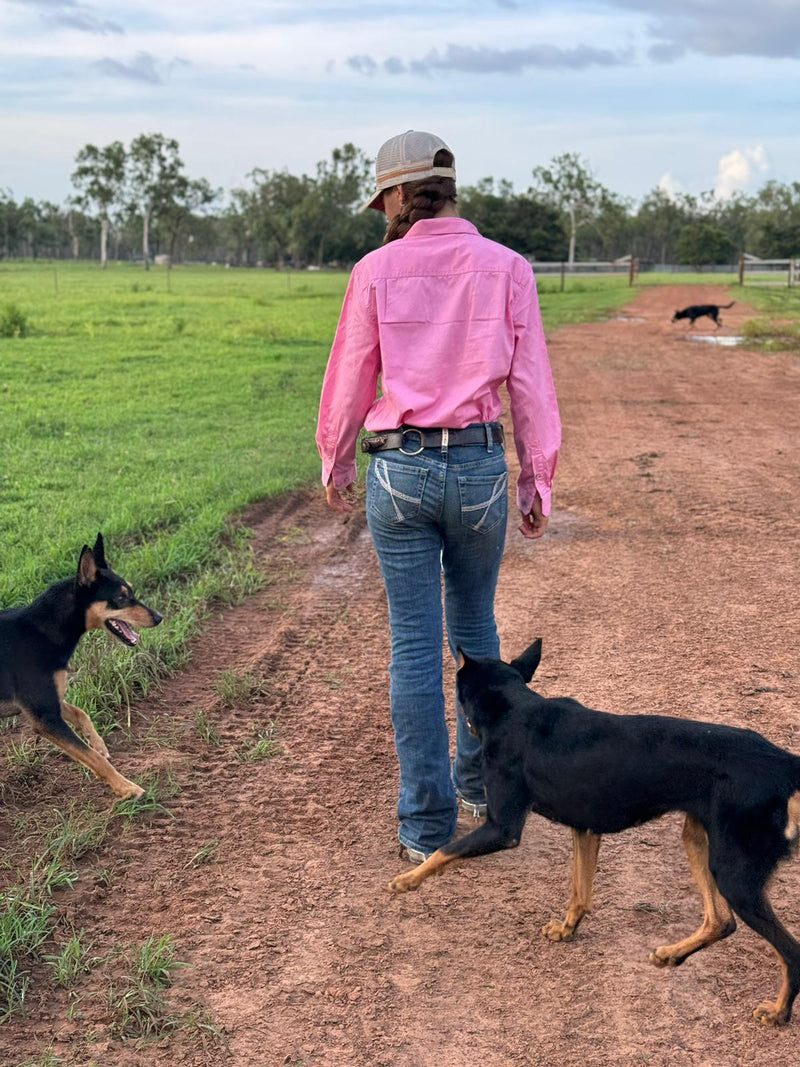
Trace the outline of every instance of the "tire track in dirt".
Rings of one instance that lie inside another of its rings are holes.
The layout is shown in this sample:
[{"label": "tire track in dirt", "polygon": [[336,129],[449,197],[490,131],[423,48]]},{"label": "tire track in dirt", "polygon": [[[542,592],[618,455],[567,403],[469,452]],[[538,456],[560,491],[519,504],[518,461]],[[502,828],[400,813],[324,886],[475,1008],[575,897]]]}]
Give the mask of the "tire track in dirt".
[{"label": "tire track in dirt", "polygon": [[[172,747],[126,744],[121,762],[131,774],[171,765],[181,791],[166,803],[173,815],[133,822],[117,843],[120,875],[107,889],[75,889],[68,905],[102,952],[153,933],[172,933],[189,968],[180,972],[173,996],[177,1008],[202,1003],[225,1032],[223,1042],[178,1033],[143,1051],[110,1039],[95,976],[86,977],[78,1019],[68,1020],[66,994],[48,996],[31,1019],[9,1023],[0,1034],[19,1057],[56,1034],[55,1051],[70,1063],[153,1064],[342,1067],[557,1067],[649,1064],[653,1067],[786,1067],[797,1062],[797,1026],[778,1033],[762,1031],[749,1018],[750,1009],[779,985],[778,967],[766,945],[745,929],[671,973],[647,965],[647,951],[692,930],[702,910],[681,849],[679,816],[603,841],[594,909],[572,945],[550,945],[538,929],[564,906],[568,892],[569,833],[532,817],[519,850],[454,868],[412,894],[393,899],[384,886],[402,864],[396,857],[396,770],[388,714],[388,631],[384,597],[362,516],[343,524],[311,490],[252,510],[246,518],[271,582],[260,595],[215,617],[195,646],[192,665],[135,710],[153,737],[173,732]],[[668,320],[687,290],[641,292],[629,310],[634,319],[559,330],[549,341],[566,431],[550,534],[534,545],[511,530],[497,597],[503,651],[513,655],[539,633],[546,639],[537,685],[546,694],[568,693],[607,710],[662,712],[750,725],[800,752],[794,499],[800,471],[791,445],[798,434],[797,359],[686,344]],[[225,668],[264,678],[264,694],[223,710],[214,685]],[[262,763],[240,760],[242,745],[274,721],[282,755]],[[790,917],[800,897],[798,865],[776,878],[775,906]],[[210,747],[196,733],[198,708],[216,725],[222,744]],[[209,840],[219,841],[218,862],[192,868],[191,857]],[[740,303],[727,314],[725,330],[736,332],[748,311]],[[698,286],[691,299],[714,302],[720,290]]]}]

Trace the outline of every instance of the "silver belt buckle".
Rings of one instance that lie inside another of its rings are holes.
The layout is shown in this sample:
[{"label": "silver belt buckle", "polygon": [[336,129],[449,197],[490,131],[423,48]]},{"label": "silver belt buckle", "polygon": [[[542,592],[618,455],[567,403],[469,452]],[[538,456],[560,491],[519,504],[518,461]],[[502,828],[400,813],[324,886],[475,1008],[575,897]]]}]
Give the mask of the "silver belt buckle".
[{"label": "silver belt buckle", "polygon": [[[401,431],[401,444],[398,450],[403,454],[409,456],[417,456],[425,449],[424,436],[423,432],[417,429],[407,428]],[[420,441],[420,446],[414,451],[409,451],[404,448],[404,443],[405,435],[409,433],[419,435]]]}]

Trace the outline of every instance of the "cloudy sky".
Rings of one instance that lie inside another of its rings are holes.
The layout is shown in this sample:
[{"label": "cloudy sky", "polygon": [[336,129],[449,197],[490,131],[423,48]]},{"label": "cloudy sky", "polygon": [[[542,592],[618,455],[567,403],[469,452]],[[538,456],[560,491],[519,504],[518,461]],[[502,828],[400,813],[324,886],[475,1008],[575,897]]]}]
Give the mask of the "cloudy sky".
[{"label": "cloudy sky", "polygon": [[68,195],[75,154],[81,147],[158,131],[178,139],[188,173],[227,189],[243,184],[252,167],[314,173],[317,161],[350,140],[372,157],[384,139],[407,128],[429,129],[443,137],[456,154],[459,182],[471,183],[489,175],[510,180],[519,192],[530,186],[532,168],[567,150],[580,153],[605,185],[637,201],[657,185],[681,193],[755,191],[767,180],[800,181],[800,0],[425,0],[97,0],[0,0],[0,189],[60,202]]}]

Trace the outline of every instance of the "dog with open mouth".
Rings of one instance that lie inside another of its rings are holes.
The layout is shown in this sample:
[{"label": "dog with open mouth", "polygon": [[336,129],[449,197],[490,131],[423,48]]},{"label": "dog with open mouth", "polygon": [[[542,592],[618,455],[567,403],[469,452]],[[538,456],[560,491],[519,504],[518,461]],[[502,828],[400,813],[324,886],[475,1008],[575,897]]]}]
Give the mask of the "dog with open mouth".
[{"label": "dog with open mouth", "polygon": [[[93,550],[84,545],[79,558],[76,577],[53,584],[27,606],[0,611],[0,719],[20,714],[27,717],[36,733],[45,737],[75,760],[88,768],[121,798],[142,796],[143,788],[119,774],[108,760],[108,749],[86,713],[65,700],[68,664],[84,632],[103,628],[124,644],[134,647],[140,640],[137,628],[151,628],[162,622],[162,616],[137,599],[130,585],[110,568],[106,560],[102,535],[98,534]],[[72,726],[84,736],[79,738]]]}]

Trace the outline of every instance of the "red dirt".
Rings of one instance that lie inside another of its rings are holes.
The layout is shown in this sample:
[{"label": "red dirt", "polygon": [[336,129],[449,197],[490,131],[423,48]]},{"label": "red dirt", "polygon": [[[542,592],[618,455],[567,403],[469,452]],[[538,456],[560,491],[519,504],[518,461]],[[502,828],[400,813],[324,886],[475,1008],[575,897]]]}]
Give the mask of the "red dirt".
[{"label": "red dirt", "polygon": [[[50,1046],[65,1064],[353,1067],[473,1067],[649,1065],[653,1067],[790,1067],[800,1060],[800,1020],[778,1032],[758,1027],[750,1010],[780,987],[780,969],[769,947],[746,928],[674,971],[659,971],[646,962],[649,949],[688,934],[702,910],[681,846],[679,815],[603,841],[593,910],[573,944],[549,944],[538,930],[567,903],[570,832],[531,816],[520,849],[457,866],[408,895],[393,898],[385,885],[405,864],[397,858],[395,811],[397,775],[387,708],[388,631],[384,595],[362,516],[343,524],[311,490],[254,509],[246,518],[272,583],[259,595],[214,617],[194,648],[192,665],[134,708],[134,738],[112,744],[114,763],[129,777],[170,765],[181,789],[165,814],[137,819],[81,866],[76,888],[58,896],[99,957],[153,934],[172,933],[184,962],[170,997],[176,1012],[200,1005],[223,1032],[216,1038],[182,1030],[142,1049],[110,1037],[102,967],[80,980],[73,1001],[37,967],[26,1016],[0,1027],[0,1060],[14,1065]],[[772,740],[800,753],[796,501],[800,475],[800,362],[796,357],[685,343],[686,327],[668,322],[674,309],[688,302],[688,289],[652,288],[641,293],[618,320],[561,329],[549,341],[566,432],[550,532],[544,542],[525,542],[512,525],[496,603],[503,648],[512,656],[541,634],[545,649],[537,683],[546,695],[569,694],[602,709],[673,714],[757,728]],[[0,819],[0,841],[10,841],[16,817],[70,795],[108,804],[105,789],[54,755],[38,801],[14,795]],[[266,695],[225,710],[213,688],[222,669],[250,670],[265,680]],[[775,908],[791,922],[800,904],[800,863],[782,868],[774,884]],[[274,719],[283,752],[267,762],[242,762],[236,752]],[[193,725],[201,707],[220,730],[219,747],[202,742]],[[726,313],[723,333],[737,333],[750,312],[740,301]],[[196,867],[189,862],[203,843],[219,841],[218,862]],[[692,302],[728,301],[720,289],[708,285],[691,290]],[[111,885],[95,884],[92,873],[113,868]]]}]

